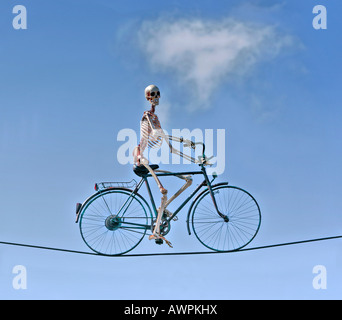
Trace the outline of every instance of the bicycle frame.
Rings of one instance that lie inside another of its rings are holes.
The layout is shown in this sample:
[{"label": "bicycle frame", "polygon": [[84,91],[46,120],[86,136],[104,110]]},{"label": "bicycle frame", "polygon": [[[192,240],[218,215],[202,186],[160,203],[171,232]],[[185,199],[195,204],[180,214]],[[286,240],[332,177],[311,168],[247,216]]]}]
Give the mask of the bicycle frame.
[{"label": "bicycle frame", "polygon": [[[168,172],[155,173],[158,177],[165,176],[176,176],[193,175],[197,175],[201,174],[204,176],[204,180],[197,187],[180,205],[171,216],[164,219],[164,221],[170,222],[182,209],[199,191],[203,186],[208,186],[208,189],[203,190],[196,198],[193,202],[188,212],[187,219],[188,232],[191,234],[190,229],[188,224],[189,218],[191,211],[193,205],[199,197],[201,195],[206,191],[209,190],[215,208],[219,216],[227,222],[229,221],[228,217],[220,212],[217,205],[213,191],[213,187],[221,185],[226,185],[229,183],[225,182],[213,185],[211,183],[216,177],[211,181],[210,181],[205,168],[203,164],[201,164],[201,170],[199,171]],[[126,211],[134,197],[135,194],[137,194],[143,184],[145,184],[152,206],[153,212],[155,217],[157,218],[158,212],[151,189],[148,179],[153,176],[149,173],[143,176],[135,188],[131,193],[130,197],[128,198],[118,211],[117,216],[121,214],[123,209],[125,208],[124,213]]]},{"label": "bicycle frame", "polygon": [[[175,211],[171,217],[168,217],[167,221],[172,220],[180,211],[193,197],[202,187],[207,185],[209,189],[215,208],[218,214],[224,219],[228,219],[228,217],[220,212],[218,208],[212,188],[211,183],[207,175],[205,167],[202,165],[201,171],[192,171],[178,172],[160,173],[156,173],[157,177],[164,176],[169,176],[192,175],[196,175],[203,174],[204,178],[203,182],[191,193]],[[155,215],[159,214],[158,213],[151,190],[149,185],[148,178],[153,176],[148,174],[142,177],[142,181],[144,181],[150,198]]]}]

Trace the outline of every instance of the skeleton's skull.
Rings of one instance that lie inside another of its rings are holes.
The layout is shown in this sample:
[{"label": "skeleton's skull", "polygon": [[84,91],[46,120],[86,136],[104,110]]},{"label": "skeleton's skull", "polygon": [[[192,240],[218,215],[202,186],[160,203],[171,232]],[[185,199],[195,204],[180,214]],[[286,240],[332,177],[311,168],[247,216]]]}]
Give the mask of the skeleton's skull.
[{"label": "skeleton's skull", "polygon": [[151,104],[157,106],[155,105],[159,105],[160,92],[158,87],[154,85],[149,85],[149,86],[145,88],[145,96],[148,101],[150,101]]}]

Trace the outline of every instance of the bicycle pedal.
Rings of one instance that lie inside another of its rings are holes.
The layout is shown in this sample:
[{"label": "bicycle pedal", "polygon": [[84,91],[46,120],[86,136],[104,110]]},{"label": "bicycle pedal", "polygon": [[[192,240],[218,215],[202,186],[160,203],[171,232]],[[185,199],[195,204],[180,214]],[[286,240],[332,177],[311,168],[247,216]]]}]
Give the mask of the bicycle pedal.
[{"label": "bicycle pedal", "polygon": [[163,243],[163,239],[159,238],[157,239],[155,239],[155,243],[159,245],[162,245]]}]

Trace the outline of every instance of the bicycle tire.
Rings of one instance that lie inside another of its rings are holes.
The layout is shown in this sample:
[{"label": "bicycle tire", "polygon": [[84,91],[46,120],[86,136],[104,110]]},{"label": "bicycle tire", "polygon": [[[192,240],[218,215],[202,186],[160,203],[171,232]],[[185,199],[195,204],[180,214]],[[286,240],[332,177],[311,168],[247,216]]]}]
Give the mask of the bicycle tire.
[{"label": "bicycle tire", "polygon": [[128,252],[135,248],[142,240],[150,227],[152,216],[149,207],[144,199],[140,196],[136,194],[131,197],[129,205],[126,205],[119,215],[117,214],[119,210],[131,194],[129,189],[112,188],[97,193],[87,200],[81,209],[79,225],[82,239],[91,250],[102,255],[120,255]]},{"label": "bicycle tire", "polygon": [[192,226],[194,233],[199,241],[208,248],[215,251],[235,251],[244,247],[254,239],[259,230],[261,222],[261,213],[259,205],[253,196],[246,191],[240,188],[232,186],[220,186],[213,189],[217,205],[221,213],[228,216],[229,221],[227,222],[219,216],[213,204],[209,190],[201,196],[195,205],[192,215]]}]

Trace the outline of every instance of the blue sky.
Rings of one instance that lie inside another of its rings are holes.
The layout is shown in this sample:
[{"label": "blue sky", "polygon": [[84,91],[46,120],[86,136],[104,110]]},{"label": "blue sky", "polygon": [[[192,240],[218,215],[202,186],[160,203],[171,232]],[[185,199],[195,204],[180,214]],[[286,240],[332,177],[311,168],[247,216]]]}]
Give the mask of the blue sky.
[{"label": "blue sky", "polygon": [[[165,120],[165,129],[179,128],[226,129],[225,170],[218,179],[245,188],[256,197],[261,207],[263,220],[259,233],[250,246],[255,246],[341,234],[340,196],[341,192],[341,73],[341,4],[338,0],[322,1],[224,1],[148,1],[97,1],[5,0],[0,3],[0,175],[1,212],[0,240],[87,251],[74,220],[74,206],[92,194],[94,182],[131,180],[134,176],[130,164],[120,165],[116,154],[122,142],[116,140],[118,132],[126,128],[138,130],[142,112],[148,108],[143,93],[146,86],[153,83],[160,87],[162,95],[157,111]],[[341,299],[341,241],[333,241],[223,255],[128,258],[112,259],[0,245],[0,299],[334,299]],[[186,235],[185,210],[168,236],[175,248],[159,247],[145,239],[132,253],[204,250],[194,237]],[[326,5],[328,13],[328,29],[314,30],[312,8],[318,4]],[[27,30],[13,30],[13,7],[22,3],[27,9]],[[21,264],[27,269],[27,290],[14,290],[12,268]],[[315,265],[324,265],[327,271],[327,290],[315,290],[312,285]],[[155,290],[146,284],[156,275]],[[166,169],[180,169],[178,165],[166,165]],[[170,181],[169,190],[178,186]]]}]

